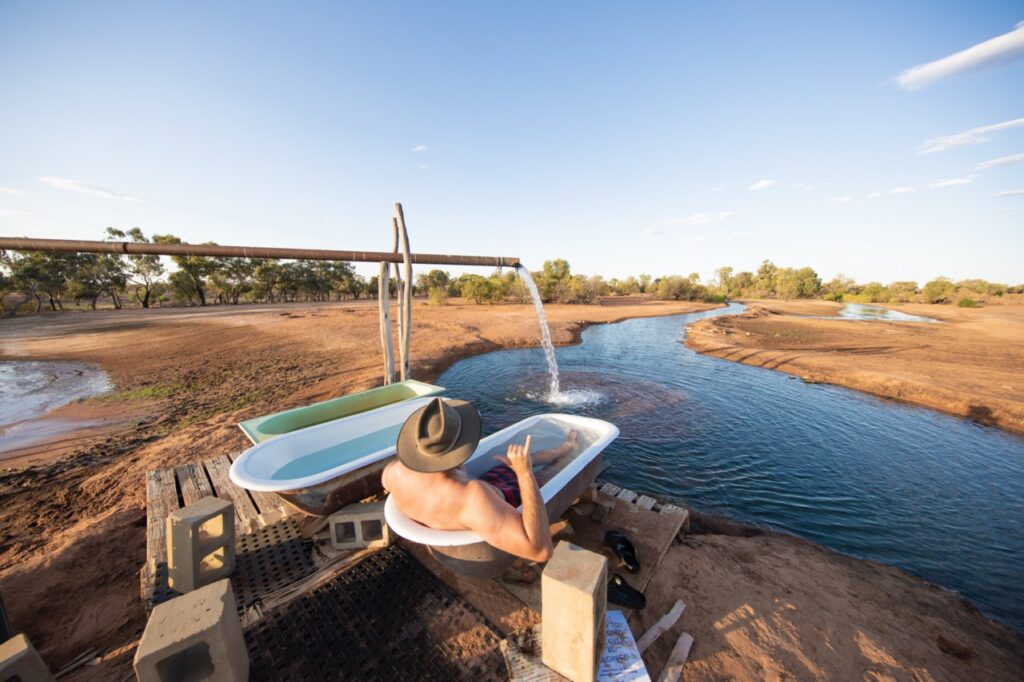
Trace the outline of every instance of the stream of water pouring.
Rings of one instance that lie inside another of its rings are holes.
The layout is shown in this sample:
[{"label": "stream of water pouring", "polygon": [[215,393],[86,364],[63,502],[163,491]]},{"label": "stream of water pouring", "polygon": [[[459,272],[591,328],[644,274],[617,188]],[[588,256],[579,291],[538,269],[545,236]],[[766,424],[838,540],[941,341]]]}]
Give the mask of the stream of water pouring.
[{"label": "stream of water pouring", "polygon": [[559,370],[548,324],[539,291],[528,269],[520,265],[516,267],[519,275],[529,289],[539,323],[541,340],[549,375],[549,392],[548,399],[553,402],[561,395],[559,377]]}]

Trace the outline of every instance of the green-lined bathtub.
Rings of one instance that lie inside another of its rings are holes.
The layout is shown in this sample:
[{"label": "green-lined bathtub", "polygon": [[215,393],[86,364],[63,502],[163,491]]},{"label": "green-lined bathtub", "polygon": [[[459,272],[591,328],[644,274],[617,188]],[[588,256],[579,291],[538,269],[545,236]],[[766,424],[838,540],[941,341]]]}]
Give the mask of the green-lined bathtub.
[{"label": "green-lined bathtub", "polygon": [[445,388],[413,380],[399,382],[313,404],[247,420],[240,423],[239,427],[255,445],[273,437],[407,400],[436,395],[444,392]]}]

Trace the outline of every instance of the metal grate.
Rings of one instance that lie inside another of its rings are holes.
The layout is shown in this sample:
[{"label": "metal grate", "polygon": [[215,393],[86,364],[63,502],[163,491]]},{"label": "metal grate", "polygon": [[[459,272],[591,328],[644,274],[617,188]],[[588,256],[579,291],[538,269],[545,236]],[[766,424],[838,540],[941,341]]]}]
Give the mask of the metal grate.
[{"label": "metal grate", "polygon": [[364,680],[373,681],[412,680],[503,680],[508,678],[496,633],[483,616],[396,545],[375,554],[316,589],[268,613],[245,632],[250,655],[251,680]]},{"label": "metal grate", "polygon": [[231,578],[240,617],[244,614],[247,608],[272,592],[292,584],[316,571],[312,553],[312,543],[302,540],[299,527],[295,521],[288,518],[243,536],[238,540],[236,569]]},{"label": "metal grate", "polygon": [[[260,601],[264,596],[289,585],[315,572],[316,566],[313,560],[311,543],[302,540],[298,526],[293,519],[285,519],[240,537],[236,544],[236,567],[231,579],[239,616],[243,616],[248,607]],[[162,562],[157,564],[154,579],[155,585],[152,604],[147,604],[147,610],[182,594],[168,586],[168,567]]]}]

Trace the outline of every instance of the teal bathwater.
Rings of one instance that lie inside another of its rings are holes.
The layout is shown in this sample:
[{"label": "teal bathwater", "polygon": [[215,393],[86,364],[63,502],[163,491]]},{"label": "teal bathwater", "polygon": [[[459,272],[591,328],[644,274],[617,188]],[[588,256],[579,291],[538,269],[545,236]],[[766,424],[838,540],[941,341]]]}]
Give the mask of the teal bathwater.
[{"label": "teal bathwater", "polygon": [[705,313],[635,320],[587,328],[581,345],[557,349],[562,392],[586,392],[588,400],[553,406],[546,401],[549,380],[542,351],[535,349],[500,351],[459,361],[437,380],[451,396],[474,401],[483,415],[485,435],[542,411],[572,412],[605,419],[619,426],[622,435],[603,453],[611,467],[604,478],[632,488],[679,500],[698,509],[791,532],[847,554],[884,562],[965,595],[987,613],[1024,631],[1024,471],[1024,439],[990,427],[832,386],[806,384],[790,375],[696,354],[682,345],[686,324],[704,317],[739,312],[740,305]]},{"label": "teal bathwater", "polygon": [[398,424],[351,440],[344,443],[330,446],[291,461],[272,475],[271,480],[291,480],[317,474],[391,447],[395,446],[402,424]]}]

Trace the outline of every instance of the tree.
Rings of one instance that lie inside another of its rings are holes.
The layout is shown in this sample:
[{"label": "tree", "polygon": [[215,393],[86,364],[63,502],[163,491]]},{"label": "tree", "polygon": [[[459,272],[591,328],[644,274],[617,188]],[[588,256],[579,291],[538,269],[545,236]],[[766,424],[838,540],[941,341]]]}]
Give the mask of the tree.
[{"label": "tree", "polygon": [[[135,286],[134,295],[143,308],[149,308],[151,297],[164,271],[164,267],[159,256],[153,255],[130,254],[126,257],[128,261],[128,281]],[[151,243],[138,226],[125,232],[109,226],[106,230],[107,239],[123,240],[128,239],[136,243]]]},{"label": "tree", "polygon": [[758,269],[754,281],[753,286],[755,295],[762,297],[770,297],[776,295],[776,279],[778,268],[769,260],[764,260]]},{"label": "tree", "polygon": [[449,273],[438,269],[433,269],[427,273],[418,275],[416,281],[416,288],[422,295],[436,288],[444,289],[447,292],[451,279]]},{"label": "tree", "polygon": [[571,277],[571,271],[569,263],[563,259],[544,261],[541,272],[534,275],[542,301],[549,302],[557,299],[559,289],[567,278]]},{"label": "tree", "polygon": [[74,266],[70,273],[69,282],[76,300],[82,298],[89,299],[93,310],[96,310],[98,298],[105,293],[110,296],[116,309],[122,308],[118,293],[124,290],[128,281],[124,263],[118,255],[106,254],[82,253],[84,254],[72,254],[75,258]]},{"label": "tree", "polygon": [[462,276],[461,296],[480,304],[491,299],[493,293],[490,280],[479,275],[471,274]]},{"label": "tree", "polygon": [[647,293],[651,284],[652,278],[650,274],[640,274],[639,279],[640,291],[643,293]]},{"label": "tree", "polygon": [[[202,256],[176,255],[170,257],[182,274],[175,278],[173,273],[171,279],[172,286],[181,293],[187,293],[187,300],[192,301],[195,297],[201,306],[207,306],[206,289],[206,278],[216,272],[219,264],[217,259]],[[164,235],[154,235],[152,241],[159,244],[182,244],[181,239],[171,234]],[[203,245],[216,245],[212,242],[207,242]]]},{"label": "tree", "polygon": [[890,295],[890,300],[898,302],[908,302],[915,296],[920,293],[917,282],[911,281],[896,281],[889,284],[888,288]]},{"label": "tree", "polygon": [[955,286],[949,278],[943,277],[938,277],[924,285],[922,292],[925,301],[930,304],[949,302],[955,291]]},{"label": "tree", "polygon": [[724,266],[717,269],[716,272],[717,287],[720,293],[724,296],[730,296],[733,289],[733,268],[729,266]]},{"label": "tree", "polygon": [[256,286],[255,275],[259,263],[256,259],[238,258],[226,258],[220,260],[219,266],[210,277],[210,281],[217,292],[219,301],[237,305],[242,296],[254,290]]}]

